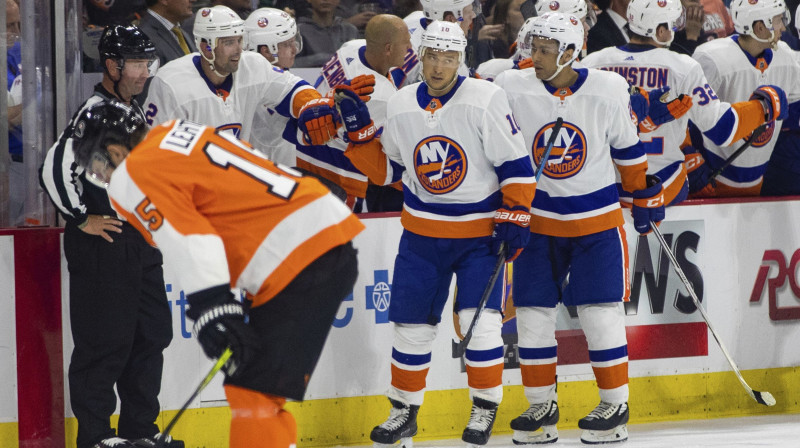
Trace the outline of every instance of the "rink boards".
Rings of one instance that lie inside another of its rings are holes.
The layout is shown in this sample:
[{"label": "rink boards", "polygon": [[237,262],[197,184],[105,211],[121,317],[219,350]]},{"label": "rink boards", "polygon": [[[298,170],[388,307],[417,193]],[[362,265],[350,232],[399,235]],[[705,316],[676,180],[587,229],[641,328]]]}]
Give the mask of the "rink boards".
[{"label": "rink boards", "polygon": [[[799,412],[800,354],[795,342],[800,339],[800,284],[796,275],[800,256],[800,200],[785,200],[764,202],[696,204],[671,208],[661,228],[701,299],[715,329],[753,388],[772,392],[779,404],[771,409],[756,404],[744,393],[654,236],[639,239],[627,222],[632,298],[626,306],[630,365],[632,423],[666,420]],[[0,447],[19,447],[18,441],[64,436],[73,447],[76,425],[70,409],[65,373],[73,345],[69,333],[67,267],[60,250],[57,230],[0,232],[0,292],[15,299],[0,302]],[[342,304],[304,402],[289,404],[297,419],[301,446],[332,446],[366,442],[370,429],[388,415],[388,401],[382,396],[389,384],[392,333],[386,310],[391,300],[392,267],[402,229],[397,216],[370,216],[363,219],[368,229],[354,240],[359,252],[359,276],[352,295]],[[462,361],[452,356],[452,342],[456,334],[451,313],[446,312],[440,325],[428,379],[428,392],[420,413],[420,437],[432,438],[458,438],[468,418],[469,407]],[[211,367],[193,337],[182,290],[165,265],[168,296],[173,314],[174,341],[165,353],[165,369],[161,398],[163,427]],[[558,320],[560,427],[572,427],[599,401],[578,319],[562,308]],[[173,434],[190,442],[187,446],[226,447],[228,414],[219,377],[186,412]],[[514,348],[516,333],[513,306],[513,284],[505,276],[509,299],[503,336],[506,342],[505,397],[501,405],[495,432],[508,432],[508,422],[526,408]],[[64,324],[59,335],[57,329],[59,314]],[[66,419],[66,430],[54,428]]]}]

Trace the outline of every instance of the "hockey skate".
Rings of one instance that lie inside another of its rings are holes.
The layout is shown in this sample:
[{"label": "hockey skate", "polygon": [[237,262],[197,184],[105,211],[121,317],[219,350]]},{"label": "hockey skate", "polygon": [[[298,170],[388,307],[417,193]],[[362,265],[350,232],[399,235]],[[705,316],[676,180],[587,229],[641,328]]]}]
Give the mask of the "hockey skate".
[{"label": "hockey skate", "polygon": [[585,417],[579,420],[578,425],[580,429],[584,430],[581,436],[581,441],[586,444],[601,444],[623,442],[628,439],[627,424],[629,417],[629,412],[627,403],[619,404],[613,404],[601,401],[599,405]]},{"label": "hockey skate", "polygon": [[396,447],[399,448],[413,448],[412,437],[417,434],[417,424],[416,419],[419,408],[417,405],[408,405],[397,400],[389,399],[392,405],[389,417],[385,422],[375,427],[370,434],[370,439],[374,442],[373,447],[378,448]]},{"label": "hockey skate", "polygon": [[558,433],[556,425],[559,420],[559,412],[556,400],[551,402],[537,403],[532,405],[518,417],[511,421],[510,427],[515,431],[512,440],[515,445],[540,444],[555,443],[558,439]]},{"label": "hockey skate", "polygon": [[111,437],[113,438],[108,438],[101,441],[92,446],[92,448],[133,448],[137,446],[127,439],[116,437]]},{"label": "hockey skate", "polygon": [[498,404],[484,399],[474,398],[470,419],[462,435],[462,440],[467,443],[468,448],[486,445],[491,434],[497,410]]}]

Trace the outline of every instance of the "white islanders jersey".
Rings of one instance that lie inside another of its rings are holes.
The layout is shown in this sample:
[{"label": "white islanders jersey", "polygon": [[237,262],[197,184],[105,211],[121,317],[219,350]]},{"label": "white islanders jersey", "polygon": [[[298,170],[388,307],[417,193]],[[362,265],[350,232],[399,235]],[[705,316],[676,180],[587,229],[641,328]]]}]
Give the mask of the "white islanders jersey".
[{"label": "white islanders jersey", "polygon": [[[533,69],[504,71],[494,82],[506,91],[513,114],[520,125],[527,149],[531,152],[535,166],[545,163],[532,206],[531,232],[562,237],[583,236],[621,226],[623,219],[616,183],[615,164],[621,176],[623,186],[630,191],[644,188],[647,160],[631,115],[628,87],[624,80],[615,74],[593,69],[577,69],[578,79],[570,88],[555,89],[539,80]],[[563,124],[554,141],[550,155],[546,161],[541,161],[558,117],[563,118]]]},{"label": "white islanders jersey", "polygon": [[292,110],[294,96],[306,89],[313,89],[309,84],[300,78],[271,65],[264,57],[254,52],[244,51],[241,56],[238,70],[229,77],[223,85],[215,87],[202,72],[200,53],[193,53],[172,61],[161,68],[151,82],[144,109],[148,124],[152,126],[174,119],[185,119],[215,128],[220,131],[229,131],[238,138],[249,141],[256,110],[264,104],[273,108],[278,114],[288,117],[297,112]]},{"label": "white islanders jersey", "polygon": [[[346,42],[323,67],[315,86],[322,95],[328,94],[332,88],[360,75],[373,75],[375,79],[374,91],[366,103],[371,117],[377,129],[382,128],[386,117],[386,111],[389,98],[396,93],[405,76],[401,68],[391,69],[388,77],[378,73],[370,67],[365,57],[366,41],[360,39]],[[360,198],[365,198],[368,182],[368,178],[356,168],[344,154],[347,146],[342,137],[345,130],[343,126],[339,131],[339,135],[324,146],[298,146],[298,166],[320,175],[342,186],[348,194]]]},{"label": "white islanders jersey", "polygon": [[[581,61],[583,66],[617,73],[631,85],[649,90],[670,86],[669,100],[683,94],[692,96],[693,102],[692,108],[680,118],[660,126],[652,132],[640,132],[639,136],[644,145],[648,160],[648,173],[657,175],[662,181],[665,197],[665,204],[669,204],[680,191],[686,180],[686,170],[684,166],[684,155],[680,148],[686,136],[689,119],[703,132],[722,145],[730,144],[736,129],[736,117],[728,103],[720,101],[712,92],[700,65],[691,57],[668,50],[647,45],[628,44],[620,47],[609,47],[590,54]],[[623,194],[622,201],[632,202],[631,194]],[[651,97],[651,101],[659,100]]]},{"label": "white islanders jersey", "polygon": [[[698,46],[692,57],[700,63],[711,86],[721,100],[732,103],[742,101],[747,101],[754,90],[761,85],[776,85],[784,90],[790,104],[800,100],[800,69],[794,57],[794,52],[783,42],[779,42],[777,50],[767,49],[760,58],[753,58],[738,45],[738,35],[714,40]],[[763,175],[780,132],[782,121],[771,121],[761,135],[716,180],[725,186],[744,191],[760,190]],[[742,143],[741,141],[731,147],[715,144],[706,137],[704,143],[706,150],[704,156],[712,169],[721,166],[724,162]]]},{"label": "white islanders jersey", "polygon": [[501,73],[507,70],[514,69],[517,58],[513,57],[511,58],[497,58],[489,60],[480,64],[474,73],[481,79],[492,81]]}]

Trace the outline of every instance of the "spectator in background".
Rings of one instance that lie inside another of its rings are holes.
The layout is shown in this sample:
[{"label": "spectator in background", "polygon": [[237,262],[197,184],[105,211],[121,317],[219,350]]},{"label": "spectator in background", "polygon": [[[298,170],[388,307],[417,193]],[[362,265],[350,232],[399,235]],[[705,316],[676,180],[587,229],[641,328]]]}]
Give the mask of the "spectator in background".
[{"label": "spectator in background", "polygon": [[8,166],[9,184],[9,225],[14,226],[24,225],[24,207],[25,193],[22,137],[21,132],[22,107],[21,90],[21,73],[20,12],[18,4],[13,0],[6,0],[6,30],[7,52],[7,88],[9,92],[8,105],[8,138],[10,161]]},{"label": "spectator in background", "polygon": [[[683,11],[682,17],[679,21],[678,26],[679,30],[674,33],[674,39],[669,48],[673,51],[691,56],[697,46],[707,40],[705,33],[703,32],[704,22],[706,19],[700,0],[681,0]],[[682,19],[683,23],[679,23]]]},{"label": "spectator in background", "polygon": [[520,8],[525,0],[498,0],[494,7],[492,14],[487,21],[490,25],[502,26],[501,31],[495,35],[498,36],[490,40],[490,45],[494,58],[509,58],[514,53],[511,49],[512,44],[516,41],[517,35],[524,21]]},{"label": "spectator in background", "polygon": [[705,41],[726,37],[734,34],[734,24],[727,8],[722,0],[700,0],[704,13],[703,29],[706,36]]},{"label": "spectator in background", "polygon": [[156,47],[156,52],[161,66],[172,60],[190,53],[197,51],[194,41],[193,36],[181,28],[180,23],[193,16],[192,5],[196,0],[146,0],[148,9],[140,21],[138,26],[150,39]]},{"label": "spectator in background", "polygon": [[393,0],[393,13],[399,17],[403,18],[416,11],[422,11],[422,6],[419,0]]},{"label": "spectator in background", "polygon": [[626,16],[629,0],[599,0],[595,3],[603,12],[598,15],[597,22],[589,31],[587,42],[587,52],[590,53],[607,47],[618,46],[626,44],[629,40],[627,33],[627,21]]},{"label": "spectator in background", "polygon": [[357,28],[342,18],[334,14],[340,0],[310,0],[312,13],[310,17],[299,17],[297,26],[304,37],[304,47],[302,51],[297,57],[295,63],[297,67],[320,67],[329,60],[342,44],[359,36]]},{"label": "spectator in background", "polygon": [[243,20],[246,19],[253,10],[253,5],[251,0],[211,0],[209,6],[218,6],[216,5],[226,6],[230,8],[240,16]]},{"label": "spectator in background", "polygon": [[110,25],[128,25],[142,16],[146,9],[145,0],[127,0],[123,1],[93,0],[84,0],[84,5],[88,17],[89,23],[97,26],[104,27]]}]

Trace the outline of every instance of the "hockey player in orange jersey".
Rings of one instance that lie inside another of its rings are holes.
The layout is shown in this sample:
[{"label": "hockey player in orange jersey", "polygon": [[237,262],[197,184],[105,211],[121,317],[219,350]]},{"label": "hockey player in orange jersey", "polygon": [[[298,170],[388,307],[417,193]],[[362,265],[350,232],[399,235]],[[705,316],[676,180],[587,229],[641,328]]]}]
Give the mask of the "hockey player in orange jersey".
[{"label": "hockey player in orange jersey", "polygon": [[[226,395],[232,412],[230,448],[286,448],[296,446],[297,431],[294,419],[283,407],[287,398],[301,401],[341,300],[351,292],[357,275],[356,251],[350,242],[364,225],[320,183],[289,168],[276,165],[228,133],[186,121],[170,121],[151,130],[145,138],[146,124],[125,106],[104,103],[86,110],[75,123],[82,130],[73,147],[77,163],[86,169],[86,176],[106,185],[113,207],[151,242],[161,248],[167,265],[175,272],[191,306],[185,314],[195,321],[194,331],[206,355],[216,359],[229,346],[234,354],[224,368]],[[231,287],[245,290],[247,298],[245,306],[232,296]]]}]

